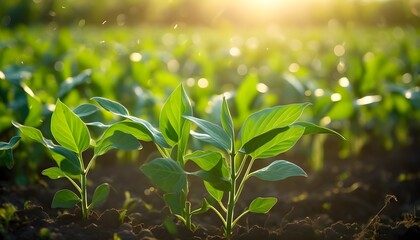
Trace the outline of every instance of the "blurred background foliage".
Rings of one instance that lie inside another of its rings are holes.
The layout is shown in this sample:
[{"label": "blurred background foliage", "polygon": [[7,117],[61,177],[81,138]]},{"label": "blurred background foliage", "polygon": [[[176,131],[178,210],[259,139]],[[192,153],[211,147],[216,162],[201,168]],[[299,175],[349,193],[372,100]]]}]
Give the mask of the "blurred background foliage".
[{"label": "blurred background foliage", "polygon": [[[11,124],[12,120],[40,128],[49,139],[49,118],[58,97],[73,109],[96,95],[116,100],[127,106],[131,113],[157,124],[160,108],[166,98],[178,84],[183,82],[193,102],[195,115],[218,122],[221,95],[227,96],[237,128],[249,114],[264,107],[295,102],[311,102],[312,106],[306,110],[304,119],[336,129],[347,138],[347,142],[333,142],[324,136],[308,137],[293,151],[306,157],[314,169],[321,169],[326,154],[338,154],[343,158],[358,154],[367,143],[374,143],[382,151],[397,150],[413,144],[420,131],[420,43],[419,26],[420,0],[396,0],[380,1],[358,0],[339,1],[331,0],[260,0],[201,1],[185,0],[151,1],[139,0],[74,1],[54,0],[1,0],[0,8],[0,141],[6,142],[17,133]],[[35,171],[43,161],[43,152],[35,145],[23,141],[15,152],[16,163],[14,176],[20,184],[37,178],[26,173]],[[116,120],[104,113],[97,113],[84,121],[110,122]],[[327,144],[335,149],[329,153],[324,151]],[[138,153],[133,153],[131,158],[138,159]]]}]

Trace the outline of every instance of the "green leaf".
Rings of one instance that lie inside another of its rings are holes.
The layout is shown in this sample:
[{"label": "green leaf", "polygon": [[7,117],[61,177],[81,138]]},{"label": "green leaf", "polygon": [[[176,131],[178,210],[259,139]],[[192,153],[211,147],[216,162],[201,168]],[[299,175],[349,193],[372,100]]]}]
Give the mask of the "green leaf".
[{"label": "green leaf", "polygon": [[290,129],[290,127],[285,127],[281,128],[277,128],[269,131],[256,137],[255,137],[247,142],[247,143],[243,145],[242,149],[240,151],[247,154],[250,154],[266,144],[279,134]]},{"label": "green leaf", "polygon": [[49,177],[51,179],[57,179],[65,177],[65,174],[60,168],[56,167],[51,167],[42,171],[42,175]]},{"label": "green leaf", "polygon": [[230,152],[231,150],[232,142],[231,144],[231,139],[227,133],[225,132],[223,128],[215,124],[208,121],[197,118],[190,116],[184,116],[184,118],[189,120],[196,124],[196,125],[202,129],[205,134],[203,134],[195,132],[192,133],[193,136],[198,139],[206,142],[212,145],[225,151]]},{"label": "green leaf", "polygon": [[252,139],[269,131],[278,128],[283,128],[295,122],[301,115],[303,111],[310,103],[303,103],[301,104],[293,104],[268,108],[262,110],[252,114],[245,120],[240,131],[240,139],[242,143],[242,146]]},{"label": "green leaf", "polygon": [[44,138],[39,130],[35,128],[22,125],[16,122],[13,122],[13,125],[19,129],[23,135],[42,144],[51,151],[52,156],[57,163],[60,167],[62,171],[66,172],[73,175],[77,175],[81,173],[81,169],[80,162],[76,153],[72,151],[61,146],[55,145],[51,140]]},{"label": "green leaf", "polygon": [[88,79],[92,72],[91,70],[86,70],[74,77],[70,77],[65,80],[65,81],[61,83],[57,97],[58,98],[62,98],[65,96],[73,89],[77,86],[87,82]]},{"label": "green leaf", "polygon": [[116,130],[115,132],[114,130],[112,135],[100,140],[96,146],[95,145],[94,153],[97,157],[107,152],[112,149],[117,149],[127,151],[134,150],[138,150],[142,148],[142,146],[138,140],[132,135],[127,133]]},{"label": "green leaf", "polygon": [[54,137],[60,145],[68,149],[77,153],[81,153],[89,147],[90,141],[90,135],[87,127],[79,117],[75,114],[65,105],[59,100],[57,101],[56,107],[52,115],[51,124],[51,131]]},{"label": "green leaf", "polygon": [[92,201],[88,208],[91,209],[99,206],[106,202],[110,192],[110,187],[108,183],[103,183],[96,188],[93,195]]},{"label": "green leaf", "polygon": [[304,132],[304,128],[300,126],[291,126],[290,128],[277,134],[276,136],[266,142],[260,147],[253,152],[248,154],[254,158],[267,158],[276,156],[282,153],[287,151],[296,144],[296,142],[300,139]]},{"label": "green leaf", "polygon": [[121,104],[115,101],[101,97],[94,97],[90,99],[95,101],[106,110],[113,113],[117,115],[124,116],[129,116],[129,113],[127,109]]},{"label": "green leaf", "polygon": [[305,127],[304,135],[311,134],[332,134],[340,137],[344,140],[346,140],[344,136],[337,132],[328,128],[319,126],[309,122],[296,122],[292,125],[297,125]]},{"label": "green leaf", "polygon": [[153,184],[164,191],[168,193],[178,192],[185,188],[187,183],[187,175],[181,167],[179,163],[171,159],[165,158],[158,158],[142,165],[140,169],[150,180]]},{"label": "green leaf", "polygon": [[73,207],[80,202],[81,202],[81,200],[75,193],[70,190],[66,189],[64,189],[56,192],[53,198],[52,204],[51,207],[54,208],[71,208]]},{"label": "green leaf", "polygon": [[0,151],[5,150],[7,150],[15,148],[17,145],[17,144],[21,138],[22,137],[17,136],[13,136],[8,143],[6,142],[4,142],[0,141]]},{"label": "green leaf", "polygon": [[224,191],[218,190],[214,187],[208,182],[204,181],[204,184],[207,191],[216,201],[221,202],[224,194]]},{"label": "green leaf", "polygon": [[14,121],[12,121],[12,123],[15,127],[19,129],[21,133],[22,134],[27,137],[37,142],[44,144],[44,138],[42,135],[41,131],[35,128],[23,125]]},{"label": "green leaf", "polygon": [[249,212],[258,213],[268,213],[271,209],[277,202],[277,198],[271,197],[266,198],[258,197],[251,202],[248,209]]},{"label": "green leaf", "polygon": [[296,165],[290,162],[283,160],[277,160],[273,162],[268,166],[263,168],[255,171],[249,174],[250,177],[253,176],[266,181],[277,181],[285,179],[289,177],[296,176],[302,176],[307,177],[306,173],[303,169]]},{"label": "green leaf", "polygon": [[230,138],[231,141],[235,138],[234,131],[233,121],[231,116],[227,102],[225,97],[223,97],[222,105],[221,109],[220,118],[222,126],[225,131]]},{"label": "green leaf", "polygon": [[172,214],[180,217],[185,219],[186,215],[185,210],[185,204],[186,200],[185,198],[185,194],[181,191],[182,192],[168,193],[164,194],[164,200],[165,202],[168,206]]},{"label": "green leaf", "polygon": [[184,156],[185,161],[190,160],[197,164],[200,168],[206,171],[209,171],[216,166],[223,157],[220,153],[212,151],[202,151],[200,150]]},{"label": "green leaf", "polygon": [[81,118],[84,117],[89,116],[99,111],[99,108],[96,106],[92,104],[86,103],[88,104],[83,104],[78,106],[78,107],[73,110],[73,112]]},{"label": "green leaf", "polygon": [[235,101],[237,108],[239,118],[240,116],[239,122],[243,122],[245,117],[249,115],[250,109],[254,108],[253,107],[253,103],[258,95],[259,93],[257,90],[257,84],[259,83],[258,76],[258,75],[254,73],[250,73],[246,77],[241,83],[239,87],[236,92]]},{"label": "green leaf", "polygon": [[159,123],[159,127],[165,139],[169,144],[173,145],[178,143],[184,131],[189,132],[189,128],[184,128],[184,123],[187,121],[181,117],[184,115],[187,116],[192,116],[192,109],[190,101],[182,85],[179,85],[173,92],[169,97],[163,106],[160,115]]}]

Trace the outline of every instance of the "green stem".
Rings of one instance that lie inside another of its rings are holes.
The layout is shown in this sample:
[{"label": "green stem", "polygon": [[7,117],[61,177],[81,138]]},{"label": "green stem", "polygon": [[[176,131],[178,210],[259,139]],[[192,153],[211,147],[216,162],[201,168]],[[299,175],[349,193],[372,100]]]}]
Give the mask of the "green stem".
[{"label": "green stem", "polygon": [[247,159],[248,155],[245,154],[241,162],[240,166],[237,171],[236,173],[238,177],[239,176],[244,166]]},{"label": "green stem", "polygon": [[251,158],[251,160],[244,175],[240,184],[238,188],[238,190],[235,197],[235,202],[237,202],[242,191],[245,183],[247,180],[249,176],[248,176],[253,164],[255,160],[255,158]]},{"label": "green stem", "polygon": [[82,203],[81,201],[82,214],[84,219],[87,219],[88,215],[87,195],[87,184],[86,173],[84,170],[81,175],[81,197]]},{"label": "green stem", "polygon": [[188,229],[192,231],[193,230],[192,226],[191,217],[192,216],[191,211],[191,203],[188,201],[186,201],[185,204],[185,212],[186,214],[185,219],[186,217],[185,222],[186,220],[185,224]]},{"label": "green stem", "polygon": [[[79,159],[81,170],[80,180],[81,190],[81,206],[83,219],[87,219],[88,217],[88,213],[87,194],[87,171],[85,168],[82,155],[83,154],[79,153]],[[90,165],[88,167],[90,168],[92,160],[93,160],[95,156],[94,156],[91,161],[88,165]]]},{"label": "green stem", "polygon": [[89,162],[88,165],[85,170],[86,172],[86,176],[89,171],[91,167],[96,159],[97,156],[95,154]]},{"label": "green stem", "polygon": [[231,237],[233,225],[233,221],[235,204],[235,198],[236,178],[235,163],[234,161],[235,157],[235,153],[231,153],[230,156],[230,166],[231,174],[230,172],[231,185],[229,193],[229,197],[228,201],[227,212],[225,227],[225,235],[227,239],[230,239]]},{"label": "green stem", "polygon": [[70,177],[66,175],[66,177],[72,184],[77,190],[81,195],[82,190],[81,189],[74,180]]}]

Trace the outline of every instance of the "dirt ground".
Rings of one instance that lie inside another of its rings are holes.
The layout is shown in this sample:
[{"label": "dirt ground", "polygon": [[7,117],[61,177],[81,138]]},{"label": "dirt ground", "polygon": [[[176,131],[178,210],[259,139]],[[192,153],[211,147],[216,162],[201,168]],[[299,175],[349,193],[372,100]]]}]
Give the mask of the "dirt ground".
[{"label": "dirt ground", "polygon": [[[411,147],[398,149],[388,152],[367,145],[360,155],[343,160],[327,154],[324,169],[319,172],[308,171],[309,178],[291,178],[278,182],[263,182],[257,179],[251,179],[246,186],[236,211],[240,212],[257,196],[277,196],[279,201],[269,214],[249,214],[240,221],[234,230],[233,239],[420,239],[420,218],[415,211],[420,211],[420,159],[419,151],[414,143]],[[139,171],[140,161],[135,163],[117,162],[106,159],[90,172],[91,183],[90,192],[100,183],[107,182],[111,184],[112,190],[109,198],[105,205],[93,211],[87,220],[81,220],[80,209],[63,210],[51,209],[50,205],[55,192],[60,189],[73,187],[65,180],[50,180],[44,177],[36,184],[23,187],[15,186],[11,181],[1,181],[0,186],[0,204],[9,202],[15,205],[18,209],[7,229],[3,229],[0,238],[5,239],[195,239],[224,239],[222,225],[220,221],[213,212],[194,216],[193,221],[197,227],[194,232],[190,232],[170,216],[168,209],[164,205],[161,192],[152,187],[150,183]],[[199,205],[199,200],[206,196],[201,182],[192,180],[191,187],[191,200],[193,205]],[[121,220],[125,196],[125,192],[129,192],[134,204]],[[305,169],[309,169],[307,162],[296,160],[300,156],[287,156],[287,160],[293,161]],[[1,172],[8,171],[2,168]]]}]

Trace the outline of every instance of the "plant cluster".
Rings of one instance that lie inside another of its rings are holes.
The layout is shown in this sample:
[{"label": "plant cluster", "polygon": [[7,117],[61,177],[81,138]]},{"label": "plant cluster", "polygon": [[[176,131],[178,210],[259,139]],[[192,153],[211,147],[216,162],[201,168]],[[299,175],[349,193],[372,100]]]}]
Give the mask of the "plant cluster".
[{"label": "plant cluster", "polygon": [[[260,159],[271,159],[291,149],[303,135],[323,133],[342,136],[335,131],[307,122],[298,120],[309,103],[282,105],[264,109],[248,115],[237,133],[226,98],[222,97],[220,109],[220,123],[215,123],[193,116],[193,108],[191,102],[182,85],[178,85],[162,107],[159,118],[159,127],[156,128],[146,120],[130,115],[129,111],[120,103],[101,97],[91,98],[104,109],[124,119],[109,125],[99,122],[85,122],[81,119],[98,111],[98,106],[91,104],[83,104],[72,111],[58,99],[52,114],[50,130],[57,144],[53,141],[44,137],[40,130],[14,122],[13,125],[20,130],[21,136],[12,138],[9,143],[2,143],[1,147],[8,156],[21,138],[30,139],[42,144],[49,152],[58,166],[43,170],[42,174],[52,179],[67,178],[77,191],[62,189],[55,194],[51,206],[55,208],[71,208],[78,204],[81,206],[83,218],[87,218],[91,209],[105,202],[111,189],[107,183],[100,184],[93,193],[91,201],[88,200],[87,177],[98,157],[113,149],[134,150],[142,148],[140,141],[148,141],[154,143],[161,156],[142,164],[140,169],[154,185],[164,192],[163,198],[172,213],[193,231],[194,227],[192,216],[213,210],[222,221],[227,239],[231,237],[233,227],[247,213],[267,213],[278,202],[276,197],[256,197],[243,212],[237,212],[236,206],[243,191],[246,191],[246,182],[252,177],[265,181],[276,181],[295,176],[307,176],[304,170],[295,164],[285,160],[275,160],[261,169],[253,169],[254,162]],[[201,206],[192,206],[189,195],[191,189],[189,176],[201,178],[209,196],[203,199]],[[92,138],[88,126],[100,127],[103,131],[98,138]],[[87,161],[85,151],[93,147],[93,156]],[[199,141],[198,147],[191,147],[191,137]],[[194,171],[190,169],[191,164],[196,166]]]}]

